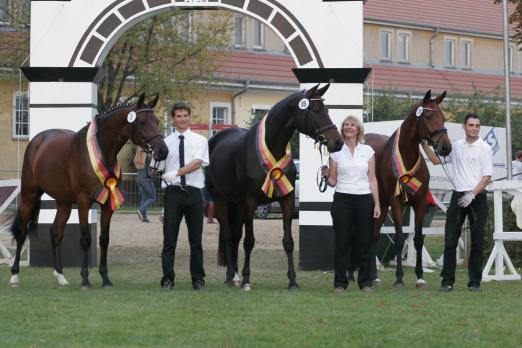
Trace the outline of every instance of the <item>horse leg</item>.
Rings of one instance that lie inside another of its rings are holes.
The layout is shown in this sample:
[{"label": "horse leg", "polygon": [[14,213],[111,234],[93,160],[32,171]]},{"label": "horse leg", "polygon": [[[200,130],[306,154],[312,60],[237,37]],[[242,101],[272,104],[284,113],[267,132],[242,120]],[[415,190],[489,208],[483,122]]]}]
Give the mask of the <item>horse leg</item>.
[{"label": "horse leg", "polygon": [[377,268],[377,264],[376,243],[380,237],[380,233],[382,226],[388,215],[389,206],[381,204],[380,206],[381,210],[381,216],[375,220],[374,225],[374,234],[371,243],[371,249],[370,253],[371,261],[370,277],[372,280],[372,285],[376,285],[381,281],[378,277]]},{"label": "horse leg", "polygon": [[41,194],[36,191],[23,190],[22,193],[22,202],[16,214],[15,219],[11,227],[11,231],[17,244],[16,249],[15,258],[12,265],[11,270],[12,275],[9,283],[11,287],[17,287],[19,284],[19,266],[22,248],[28,234],[28,227],[30,228],[29,224],[37,223],[32,219],[35,219],[39,209],[40,199]]},{"label": "horse leg", "polygon": [[416,286],[417,288],[422,289],[426,288],[427,284],[423,278],[423,265],[422,258],[423,244],[424,240],[422,232],[423,222],[426,211],[426,207],[425,198],[423,197],[422,199],[418,199],[415,203],[413,208],[415,213],[415,227],[414,244],[416,251],[416,262],[415,271],[417,279]]},{"label": "horse leg", "polygon": [[285,251],[287,255],[288,265],[288,270],[287,275],[289,282],[288,289],[292,291],[300,289],[296,281],[296,275],[293,258],[294,242],[292,236],[291,226],[292,224],[292,217],[294,209],[295,201],[295,194],[293,190],[292,192],[287,195],[280,200],[280,202],[283,218],[283,227],[284,233],[282,242]]},{"label": "horse leg", "polygon": [[402,219],[404,210],[404,206],[400,203],[395,200],[392,203],[392,215],[394,223],[395,231],[395,236],[394,241],[395,245],[397,262],[396,269],[396,282],[394,283],[394,287],[400,288],[404,287],[403,277],[404,275],[402,263],[402,252],[404,245],[404,237],[402,227]]},{"label": "horse leg", "polygon": [[65,225],[68,220],[70,216],[71,210],[71,203],[57,202],[57,211],[55,219],[52,226],[50,230],[51,240],[53,251],[53,263],[54,265],[53,274],[60,285],[64,286],[69,284],[63,274],[63,270],[61,256],[61,244],[63,240],[64,232]]},{"label": "horse leg", "polygon": [[107,261],[107,251],[109,243],[109,239],[110,223],[113,213],[113,211],[110,206],[110,203],[107,203],[102,206],[101,216],[100,220],[101,224],[99,241],[100,249],[100,259],[99,272],[102,278],[102,286],[105,288],[112,288],[113,285],[108,276]]},{"label": "horse leg", "polygon": [[219,224],[219,236],[218,259],[218,264],[226,267],[226,275],[224,284],[229,287],[234,287],[235,272],[233,266],[233,248],[232,227],[230,224],[231,219],[230,216],[230,210],[233,209],[226,200],[221,197],[216,191],[213,195],[215,206],[215,214]]},{"label": "horse leg", "polygon": [[241,280],[238,273],[238,258],[240,242],[242,237],[244,220],[244,212],[240,208],[241,205],[234,205],[233,209],[235,213],[235,217],[231,217],[233,222],[231,226],[232,238],[232,266],[234,274],[233,282],[235,287],[241,286]]},{"label": "horse leg", "polygon": [[243,279],[242,284],[243,290],[247,291],[251,290],[250,276],[251,272],[250,267],[251,253],[254,247],[255,243],[253,224],[255,208],[256,210],[256,204],[255,200],[246,204],[245,215],[245,236],[243,244],[245,255],[244,266],[242,272]]},{"label": "horse leg", "polygon": [[87,290],[91,288],[91,285],[89,281],[88,260],[88,256],[91,244],[91,238],[88,223],[88,215],[90,206],[90,202],[87,204],[87,200],[83,201],[78,200],[78,212],[79,216],[81,237],[80,238],[80,243],[82,250],[82,264],[80,273],[82,277],[82,290]]}]

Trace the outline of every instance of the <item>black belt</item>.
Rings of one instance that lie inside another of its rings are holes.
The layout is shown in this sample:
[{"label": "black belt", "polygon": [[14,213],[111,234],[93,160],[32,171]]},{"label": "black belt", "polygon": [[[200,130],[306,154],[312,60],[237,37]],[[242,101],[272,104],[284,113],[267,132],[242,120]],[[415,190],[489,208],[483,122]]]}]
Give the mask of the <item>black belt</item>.
[{"label": "black belt", "polygon": [[167,193],[169,191],[181,191],[179,192],[187,191],[191,191],[200,190],[200,188],[195,187],[186,185],[188,186],[183,187],[179,185],[168,185],[166,189]]}]

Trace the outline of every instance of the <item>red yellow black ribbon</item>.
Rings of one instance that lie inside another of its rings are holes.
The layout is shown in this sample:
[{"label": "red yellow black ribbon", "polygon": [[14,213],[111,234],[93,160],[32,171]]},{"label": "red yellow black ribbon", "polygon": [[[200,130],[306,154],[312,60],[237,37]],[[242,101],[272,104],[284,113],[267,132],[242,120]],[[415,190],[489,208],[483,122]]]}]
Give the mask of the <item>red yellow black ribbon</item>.
[{"label": "red yellow black ribbon", "polygon": [[105,204],[108,198],[110,200],[111,208],[113,211],[119,208],[124,201],[124,197],[118,187],[117,187],[121,173],[121,169],[119,163],[116,161],[112,168],[108,168],[105,164],[102,153],[97,140],[97,129],[96,120],[94,119],[91,123],[88,129],[86,139],[90,162],[93,169],[101,185],[97,189],[94,195],[94,199],[101,204]]},{"label": "red yellow black ribbon", "polygon": [[[415,172],[419,169],[421,162],[421,157],[420,153],[416,162],[413,167],[409,170],[407,170],[404,164],[399,148],[400,128],[396,132],[393,146],[392,147],[392,169],[394,176],[397,180],[396,186],[394,194],[395,197],[405,190],[409,192],[410,194],[415,195],[422,185],[422,183],[414,176]],[[408,201],[406,193],[405,196],[405,201]]]},{"label": "red yellow black ribbon", "polygon": [[274,197],[283,197],[295,189],[288,179],[285,173],[286,168],[292,159],[290,144],[287,144],[285,155],[280,159],[276,160],[267,146],[265,141],[266,121],[267,116],[264,116],[259,123],[256,139],[257,154],[261,165],[266,174],[266,177],[261,188],[264,193],[270,198]]}]

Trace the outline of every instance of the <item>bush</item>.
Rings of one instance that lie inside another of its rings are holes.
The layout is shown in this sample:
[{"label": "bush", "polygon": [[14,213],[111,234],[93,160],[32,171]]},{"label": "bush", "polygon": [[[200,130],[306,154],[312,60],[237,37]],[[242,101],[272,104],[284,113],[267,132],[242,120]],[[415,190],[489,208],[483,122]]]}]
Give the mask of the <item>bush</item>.
[{"label": "bush", "polygon": [[[494,246],[493,236],[494,230],[494,217],[493,198],[488,196],[488,217],[485,229],[484,252],[484,262],[487,262],[488,259]],[[521,230],[516,226],[516,218],[511,208],[511,196],[507,197],[503,197],[503,217],[504,231],[508,231],[512,232]],[[519,242],[514,241],[510,242],[503,242],[509,256],[515,267],[522,267],[522,242],[518,241]]]}]

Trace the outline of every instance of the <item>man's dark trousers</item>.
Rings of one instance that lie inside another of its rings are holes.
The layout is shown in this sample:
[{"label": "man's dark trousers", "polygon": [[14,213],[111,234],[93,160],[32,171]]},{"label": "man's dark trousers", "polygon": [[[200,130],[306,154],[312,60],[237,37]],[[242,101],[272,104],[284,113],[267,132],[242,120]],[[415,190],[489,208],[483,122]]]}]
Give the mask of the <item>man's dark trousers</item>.
[{"label": "man's dark trousers", "polygon": [[484,229],[486,222],[488,213],[487,198],[485,192],[478,194],[468,207],[464,208],[458,206],[458,200],[466,193],[453,191],[451,198],[450,204],[446,213],[445,238],[444,263],[441,274],[442,280],[442,285],[449,285],[453,286],[455,282],[456,256],[456,250],[465,218],[468,217],[471,228],[471,249],[468,266],[469,280],[468,286],[479,286],[482,278],[483,254]]},{"label": "man's dark trousers", "polygon": [[193,284],[197,282],[203,285],[205,274],[203,266],[202,234],[203,226],[203,206],[201,189],[189,186],[183,189],[179,186],[170,186],[165,190],[164,203],[164,222],[163,226],[164,242],[162,253],[163,282],[168,279],[173,281],[175,276],[174,269],[175,252],[181,220],[184,216],[188,230],[188,237],[191,251],[190,260],[190,270]]}]

